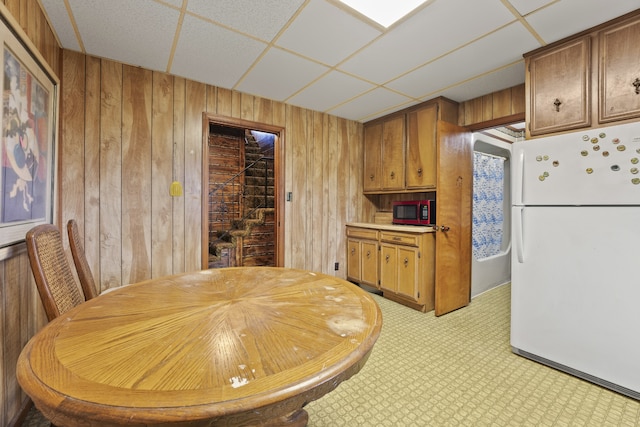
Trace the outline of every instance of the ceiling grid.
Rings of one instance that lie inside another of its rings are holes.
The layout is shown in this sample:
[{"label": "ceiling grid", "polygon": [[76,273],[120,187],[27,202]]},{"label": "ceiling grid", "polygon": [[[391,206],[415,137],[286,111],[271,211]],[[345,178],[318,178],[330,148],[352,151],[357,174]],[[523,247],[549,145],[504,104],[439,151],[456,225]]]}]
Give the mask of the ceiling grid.
[{"label": "ceiling grid", "polygon": [[362,16],[335,0],[125,0],[39,0],[62,48],[176,75],[189,79],[359,121],[366,121],[438,96],[444,96],[459,102],[524,83],[524,64],[522,54],[612,19],[638,8],[637,0],[492,0],[429,0],[387,29]]}]

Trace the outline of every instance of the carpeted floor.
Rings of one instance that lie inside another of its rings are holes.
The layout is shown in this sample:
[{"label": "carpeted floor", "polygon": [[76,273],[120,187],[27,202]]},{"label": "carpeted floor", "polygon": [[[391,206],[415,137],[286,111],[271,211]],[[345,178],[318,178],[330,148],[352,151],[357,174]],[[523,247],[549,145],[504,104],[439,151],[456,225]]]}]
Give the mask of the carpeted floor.
[{"label": "carpeted floor", "polygon": [[[407,426],[640,426],[640,402],[512,354],[509,343],[510,286],[505,284],[475,298],[468,307],[438,318],[432,313],[421,313],[376,296],[383,313],[384,324],[381,335],[367,363],[360,373],[340,385],[337,389],[306,407],[310,418],[308,427],[356,426],[360,427]],[[25,425],[32,427],[49,425],[33,410]]]},{"label": "carpeted floor", "polygon": [[431,313],[423,314],[379,298],[384,323],[381,335],[368,362],[360,373],[338,387],[335,391],[308,405],[310,417],[309,427],[338,426],[578,426],[640,426],[640,403],[597,386],[513,354],[509,345],[510,301],[510,285],[504,285],[478,296],[467,307],[437,318]]}]

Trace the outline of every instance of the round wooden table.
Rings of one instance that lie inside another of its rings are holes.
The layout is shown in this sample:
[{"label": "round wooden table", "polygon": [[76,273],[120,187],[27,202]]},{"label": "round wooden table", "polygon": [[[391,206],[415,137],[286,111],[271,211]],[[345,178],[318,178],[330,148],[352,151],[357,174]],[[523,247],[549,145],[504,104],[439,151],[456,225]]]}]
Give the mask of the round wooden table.
[{"label": "round wooden table", "polygon": [[309,402],[319,398],[359,371],[366,361],[381,330],[382,319],[379,307],[367,292],[350,283],[332,276],[300,270],[265,267],[242,267],[209,270],[154,279],[120,288],[84,303],[51,322],[30,340],[19,357],[17,368],[18,381],[40,411],[57,426],[175,425],[184,426],[288,425],[305,426],[309,416],[302,408]]}]

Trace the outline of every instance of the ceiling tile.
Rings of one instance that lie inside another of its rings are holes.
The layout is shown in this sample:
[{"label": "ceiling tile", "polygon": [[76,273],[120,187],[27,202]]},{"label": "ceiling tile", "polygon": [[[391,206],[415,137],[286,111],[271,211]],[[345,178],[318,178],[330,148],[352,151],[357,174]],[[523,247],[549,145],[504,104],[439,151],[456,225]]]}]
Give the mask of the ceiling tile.
[{"label": "ceiling tile", "polygon": [[307,88],[291,98],[287,99],[285,102],[323,112],[344,102],[364,92],[373,88],[373,85],[340,72],[332,71]]},{"label": "ceiling tile", "polygon": [[56,0],[41,0],[41,2],[51,23],[54,28],[60,42],[67,48],[71,50],[80,51],[81,49],[75,34],[69,15],[63,2]]},{"label": "ceiling tile", "polygon": [[517,21],[510,25],[440,59],[416,70],[386,85],[403,93],[424,96],[457,83],[471,78],[476,75],[491,71],[517,61],[523,61],[522,54],[522,49],[531,50],[540,46],[538,42],[524,26]]},{"label": "ceiling tile", "polygon": [[329,113],[345,118],[359,121],[366,120],[395,111],[415,103],[417,101],[384,88],[377,88],[349,102],[329,111]]},{"label": "ceiling tile", "polygon": [[183,2],[183,0],[157,0],[155,1],[160,1],[164,3],[169,4],[179,9],[181,9]]},{"label": "ceiling tile", "polygon": [[185,77],[226,88],[232,88],[243,74],[266,48],[266,44],[194,17],[187,15],[184,20],[170,72]]},{"label": "ceiling tile", "polygon": [[304,0],[218,0],[214,1],[208,0],[189,0],[187,10],[242,32],[259,38],[270,42],[304,2]]},{"label": "ceiling tile", "polygon": [[467,43],[471,40],[486,34],[516,19],[498,0],[450,0],[433,2],[401,25],[392,29],[358,54],[340,66],[341,69],[379,84],[389,81],[406,72]]},{"label": "ceiling tile", "polygon": [[[99,0],[69,0],[72,12],[76,18],[79,32],[87,53],[99,52],[99,56],[117,60],[126,64],[138,65],[153,70],[166,70],[174,35],[167,28],[176,28],[180,12],[151,0],[140,0],[133,2],[126,0],[111,0],[107,2]],[[140,25],[140,21],[153,22],[153,25]]]},{"label": "ceiling tile", "polygon": [[248,93],[279,101],[283,101],[328,70],[328,68],[277,48],[271,48],[235,89]]},{"label": "ceiling tile", "polygon": [[[433,0],[386,31],[363,20],[332,0],[69,0],[73,19],[68,16],[64,0],[39,0],[64,49],[83,50],[87,54],[153,70],[167,71],[178,76],[356,120],[368,120],[437,96],[446,96],[457,101],[463,101],[524,82],[523,54],[536,48],[542,43],[533,36],[539,35],[545,44],[569,36],[639,8],[638,0]],[[536,34],[531,34],[513,14],[524,15]],[[75,39],[74,18],[83,43]],[[187,9],[179,30],[178,25],[183,5]],[[169,62],[176,33],[177,37],[173,61]]]},{"label": "ceiling tile", "polygon": [[518,85],[524,83],[524,77],[525,73],[524,60],[518,63],[468,81],[460,85],[455,86],[430,95],[424,98],[425,101],[438,96],[443,96],[458,102],[469,100],[497,91]]},{"label": "ceiling tile", "polygon": [[314,58],[328,65],[333,66],[381,34],[380,30],[374,28],[341,9],[322,0],[312,0],[278,40],[277,45],[296,52],[307,57]]},{"label": "ceiling tile", "polygon": [[640,2],[636,0],[617,0],[613,1],[591,0],[562,0],[527,17],[526,19],[540,36],[548,43],[556,41],[574,34],[639,8]]},{"label": "ceiling tile", "polygon": [[520,15],[525,16],[530,13],[548,4],[555,2],[557,0],[508,0],[516,9]]}]

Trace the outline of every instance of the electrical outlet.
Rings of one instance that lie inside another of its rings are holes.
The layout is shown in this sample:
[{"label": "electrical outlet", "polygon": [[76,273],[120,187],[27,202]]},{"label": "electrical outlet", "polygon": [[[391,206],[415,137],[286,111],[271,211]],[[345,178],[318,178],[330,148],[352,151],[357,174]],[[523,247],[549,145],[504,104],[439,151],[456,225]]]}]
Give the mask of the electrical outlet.
[{"label": "electrical outlet", "polygon": [[334,266],[334,270],[337,271],[339,270],[339,263],[337,262],[335,262]]}]

